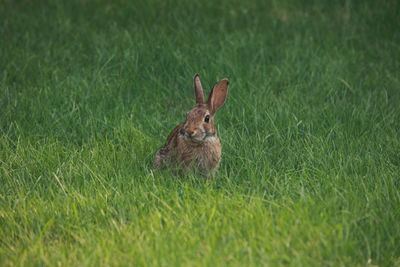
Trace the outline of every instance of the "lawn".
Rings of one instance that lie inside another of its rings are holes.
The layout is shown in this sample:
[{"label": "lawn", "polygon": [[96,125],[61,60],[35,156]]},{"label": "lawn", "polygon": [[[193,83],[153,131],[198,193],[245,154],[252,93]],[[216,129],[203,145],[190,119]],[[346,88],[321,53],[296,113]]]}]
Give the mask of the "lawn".
[{"label": "lawn", "polygon": [[[115,266],[124,265],[147,266],[400,266],[400,2],[395,0],[347,1],[238,1],[194,1],[182,0],[118,1],[50,0],[46,1],[2,0],[0,7],[0,266]],[[186,111],[193,107],[195,101],[192,79],[195,72],[200,74],[206,94],[217,80],[227,77],[231,80],[228,100],[215,116],[223,149],[223,159],[215,178],[206,181],[192,175],[175,177],[167,171],[151,171],[153,154],[165,141],[172,128],[184,120]]]}]

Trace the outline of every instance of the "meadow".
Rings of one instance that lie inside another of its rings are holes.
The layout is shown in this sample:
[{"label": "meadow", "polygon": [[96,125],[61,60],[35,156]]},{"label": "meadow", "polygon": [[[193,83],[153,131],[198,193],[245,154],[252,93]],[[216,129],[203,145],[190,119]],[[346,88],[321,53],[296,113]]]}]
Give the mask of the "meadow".
[{"label": "meadow", "polygon": [[[47,1],[1,0],[0,8],[0,266],[7,266],[226,266],[400,266],[400,2],[395,0],[355,1],[224,0],[218,1],[159,0],[141,1],[62,0]],[[154,153],[195,102],[192,81],[194,73],[199,73],[207,94],[215,82],[225,77],[230,78],[230,90],[227,102],[217,113],[216,121],[223,148],[223,159],[215,178],[205,181],[192,175],[176,178],[167,171],[152,171],[150,167]]]}]

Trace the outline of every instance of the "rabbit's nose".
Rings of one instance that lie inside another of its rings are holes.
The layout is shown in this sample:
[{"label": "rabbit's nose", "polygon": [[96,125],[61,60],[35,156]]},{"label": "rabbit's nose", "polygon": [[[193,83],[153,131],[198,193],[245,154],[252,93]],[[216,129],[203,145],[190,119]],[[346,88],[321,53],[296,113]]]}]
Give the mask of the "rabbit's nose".
[{"label": "rabbit's nose", "polygon": [[192,136],[194,134],[194,130],[190,129],[187,129],[186,131],[189,136]]}]

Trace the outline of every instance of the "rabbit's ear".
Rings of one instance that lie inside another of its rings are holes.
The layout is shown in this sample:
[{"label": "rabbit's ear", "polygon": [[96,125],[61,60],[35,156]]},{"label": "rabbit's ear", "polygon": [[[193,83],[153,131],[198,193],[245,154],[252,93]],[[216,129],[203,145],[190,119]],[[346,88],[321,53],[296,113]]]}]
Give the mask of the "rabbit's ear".
[{"label": "rabbit's ear", "polygon": [[194,84],[196,100],[196,104],[204,104],[204,95],[203,90],[200,79],[199,75],[196,73],[194,77]]},{"label": "rabbit's ear", "polygon": [[224,79],[215,84],[209,96],[207,104],[209,105],[210,110],[211,114],[214,114],[216,110],[220,108],[224,103],[227,97],[228,92],[228,88],[229,82],[227,78]]}]

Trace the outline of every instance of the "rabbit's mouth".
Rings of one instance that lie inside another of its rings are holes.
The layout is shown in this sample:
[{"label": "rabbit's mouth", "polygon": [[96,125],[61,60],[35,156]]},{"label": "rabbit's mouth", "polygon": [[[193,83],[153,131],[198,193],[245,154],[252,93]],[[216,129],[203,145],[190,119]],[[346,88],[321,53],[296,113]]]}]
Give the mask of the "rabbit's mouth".
[{"label": "rabbit's mouth", "polygon": [[198,132],[194,134],[190,134],[184,130],[182,128],[181,133],[186,142],[187,141],[195,143],[199,143],[203,142],[206,136],[206,133],[204,132]]},{"label": "rabbit's mouth", "polygon": [[190,136],[187,134],[185,134],[184,137],[185,140],[188,141],[195,143],[201,143],[205,141],[206,135],[202,136],[203,137],[194,136]]},{"label": "rabbit's mouth", "polygon": [[201,132],[201,134],[197,135],[190,136],[189,134],[185,133],[183,135],[184,139],[187,141],[199,144],[200,143],[208,142],[209,141],[213,141],[213,139],[211,139],[215,136],[212,134],[208,134],[205,132]]}]

